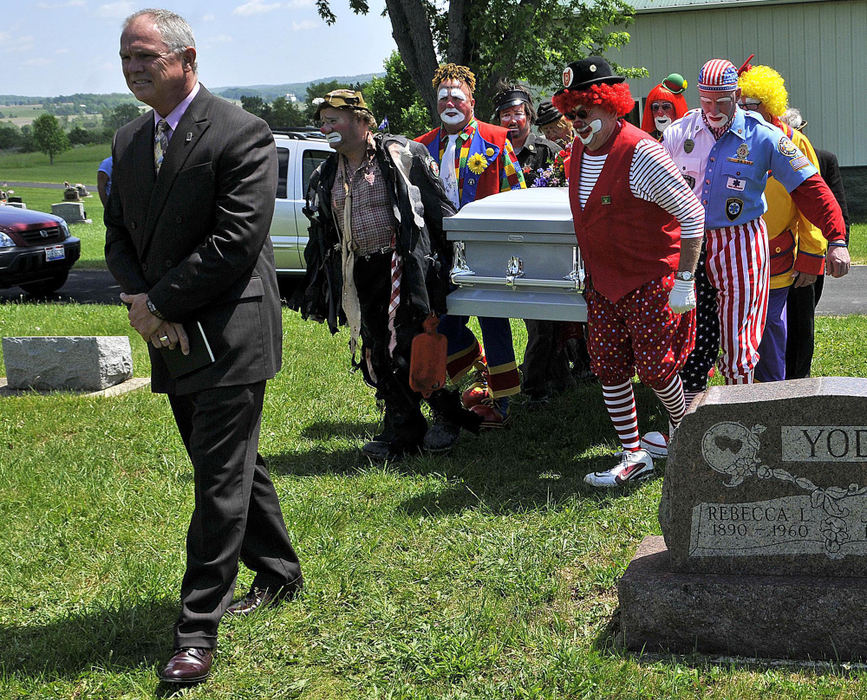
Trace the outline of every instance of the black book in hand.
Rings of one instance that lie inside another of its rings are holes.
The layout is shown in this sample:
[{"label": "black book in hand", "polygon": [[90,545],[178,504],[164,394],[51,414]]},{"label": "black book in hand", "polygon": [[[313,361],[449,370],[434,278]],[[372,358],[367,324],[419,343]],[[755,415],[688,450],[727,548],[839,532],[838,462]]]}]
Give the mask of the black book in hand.
[{"label": "black book in hand", "polygon": [[191,373],[214,362],[214,356],[209,343],[200,322],[183,324],[187,334],[189,343],[189,355],[184,355],[181,350],[180,344],[176,345],[174,349],[166,348],[161,349],[162,355],[171,376],[176,379]]}]

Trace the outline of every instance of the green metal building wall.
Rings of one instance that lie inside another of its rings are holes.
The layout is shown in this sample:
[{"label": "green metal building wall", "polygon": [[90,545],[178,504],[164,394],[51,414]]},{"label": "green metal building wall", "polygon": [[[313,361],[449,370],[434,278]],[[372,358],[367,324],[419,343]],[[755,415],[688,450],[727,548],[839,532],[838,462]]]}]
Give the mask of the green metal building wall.
[{"label": "green metal building wall", "polygon": [[756,54],[753,63],[771,65],[786,79],[790,106],[798,107],[809,124],[806,132],[814,145],[835,152],[842,167],[867,168],[867,0],[849,0],[710,2],[651,0],[632,3],[636,10],[636,20],[627,29],[631,35],[631,42],[621,50],[609,53],[609,58],[624,66],[643,66],[649,70],[650,78],[629,81],[633,96],[643,104],[649,90],[671,72],[681,72],[690,83],[685,96],[690,107],[698,107],[697,72],[706,60],[717,57],[729,58],[737,67],[752,53]]}]

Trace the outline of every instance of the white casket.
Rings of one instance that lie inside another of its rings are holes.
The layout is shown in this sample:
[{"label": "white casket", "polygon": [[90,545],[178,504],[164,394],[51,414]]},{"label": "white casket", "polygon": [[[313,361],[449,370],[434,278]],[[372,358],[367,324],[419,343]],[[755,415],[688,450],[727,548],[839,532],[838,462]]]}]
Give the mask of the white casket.
[{"label": "white casket", "polygon": [[587,315],[583,293],[584,271],[575,236],[566,188],[531,188],[500,193],[466,205],[454,216],[443,220],[447,236],[455,245],[455,261],[450,278],[457,288],[447,296],[449,314],[564,321],[586,321]]}]

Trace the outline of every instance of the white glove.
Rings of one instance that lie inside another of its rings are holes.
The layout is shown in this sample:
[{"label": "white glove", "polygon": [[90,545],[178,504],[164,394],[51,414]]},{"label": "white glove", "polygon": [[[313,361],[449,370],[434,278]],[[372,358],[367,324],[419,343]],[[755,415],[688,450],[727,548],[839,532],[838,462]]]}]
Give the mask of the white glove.
[{"label": "white glove", "polygon": [[683,280],[675,279],[674,284],[669,297],[669,304],[673,312],[677,314],[681,314],[696,308],[695,284],[694,280]]}]

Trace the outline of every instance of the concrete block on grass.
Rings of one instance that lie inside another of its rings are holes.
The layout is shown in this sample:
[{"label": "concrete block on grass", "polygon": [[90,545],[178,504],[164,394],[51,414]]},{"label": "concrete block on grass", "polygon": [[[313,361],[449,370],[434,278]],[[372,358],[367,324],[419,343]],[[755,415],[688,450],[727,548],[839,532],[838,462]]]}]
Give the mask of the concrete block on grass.
[{"label": "concrete block on grass", "polygon": [[8,385],[10,389],[94,391],[102,390],[132,378],[132,355],[128,336],[40,336],[36,337],[3,337],[2,344]]}]

